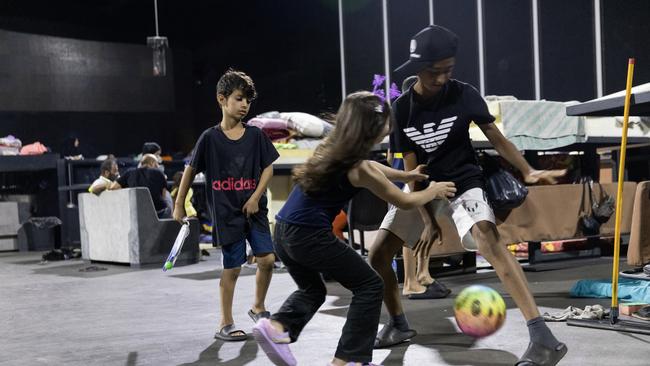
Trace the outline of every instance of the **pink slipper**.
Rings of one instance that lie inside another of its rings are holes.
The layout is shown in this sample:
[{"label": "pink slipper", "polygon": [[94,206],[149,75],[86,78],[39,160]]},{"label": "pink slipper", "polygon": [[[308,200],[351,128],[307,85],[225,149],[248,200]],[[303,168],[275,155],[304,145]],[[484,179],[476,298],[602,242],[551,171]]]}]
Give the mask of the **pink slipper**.
[{"label": "pink slipper", "polygon": [[270,319],[262,318],[257,322],[252,331],[255,339],[272,362],[278,366],[296,366],[297,362],[290,349],[288,344],[290,340],[288,332],[282,333],[278,332],[271,324]]}]

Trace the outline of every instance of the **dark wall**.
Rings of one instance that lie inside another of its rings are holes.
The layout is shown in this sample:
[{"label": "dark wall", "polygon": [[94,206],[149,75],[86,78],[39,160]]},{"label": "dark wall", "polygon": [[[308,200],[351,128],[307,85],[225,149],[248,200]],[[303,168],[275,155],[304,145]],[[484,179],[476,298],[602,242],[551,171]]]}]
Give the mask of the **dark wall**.
[{"label": "dark wall", "polygon": [[[178,95],[160,106],[163,111],[157,112],[134,112],[130,107],[137,108],[137,104],[130,103],[129,98],[138,99],[130,93],[106,90],[105,85],[93,85],[93,91],[89,90],[86,94],[94,94],[94,98],[81,96],[77,97],[73,88],[69,95],[52,85],[41,84],[40,89],[50,104],[46,104],[37,98],[30,99],[28,94],[22,104],[23,110],[0,111],[0,136],[12,134],[27,144],[39,141],[59,153],[65,141],[73,136],[80,139],[81,149],[86,157],[94,157],[101,154],[112,154],[123,156],[140,153],[144,141],[156,141],[162,145],[165,154],[177,151],[189,151],[187,147],[194,143],[195,134],[192,103],[191,55],[181,50],[173,52],[173,58],[180,67],[173,75],[168,75],[167,80],[162,82],[166,91],[149,91],[153,95],[166,95],[168,99],[174,94]],[[122,79],[122,87],[130,88],[128,79]],[[133,88],[141,85],[136,78]],[[101,111],[92,112],[93,108],[106,109]],[[53,111],[55,106],[63,111]],[[67,110],[68,105],[77,109]],[[27,86],[23,88],[27,92],[31,89]],[[139,99],[146,99],[146,95],[141,95]],[[53,100],[62,103],[52,104]],[[36,78],[34,73],[29,77]]]},{"label": "dark wall", "polygon": [[50,111],[117,112],[168,112],[174,110],[173,68],[170,56],[167,63],[168,77],[153,77],[152,72],[152,50],[143,45],[100,42],[5,31],[0,30],[0,99],[0,111]]},{"label": "dark wall", "polygon": [[389,48],[390,52],[389,56],[391,75],[391,81],[396,83],[401,90],[401,83],[406,77],[411,76],[391,72],[409,59],[409,47],[412,36],[430,24],[429,13],[429,0],[413,0],[409,2],[409,6],[405,6],[403,1],[388,1],[389,29]]},{"label": "dark wall", "polygon": [[453,77],[473,85],[479,88],[480,83],[479,76],[478,33],[476,1],[434,1],[434,23],[449,29],[458,35],[460,39],[458,49],[456,63],[454,70]]},{"label": "dark wall", "polygon": [[575,0],[570,2],[571,6],[564,0],[544,0],[539,10],[540,54],[541,70],[541,93],[543,98],[560,101],[575,100],[585,101],[596,97],[594,19],[593,0]]},{"label": "dark wall", "polygon": [[[121,155],[139,152],[144,141],[157,140],[166,152],[182,151],[188,153],[202,130],[218,122],[221,117],[216,104],[215,88],[218,77],[230,67],[238,68],[250,74],[256,82],[259,97],[252,107],[250,116],[270,110],[302,111],[316,114],[337,109],[341,99],[337,0],[298,1],[294,0],[235,2],[159,0],[160,34],[168,37],[173,56],[173,81],[174,109],[169,112],[144,113],[127,111],[95,112],[0,112],[0,135],[13,134],[28,143],[39,140],[56,149],[65,137],[72,134],[80,136],[84,146],[98,153],[111,152]],[[155,34],[153,18],[153,2],[120,0],[84,2],[78,1],[43,2],[34,0],[0,2],[0,29],[59,37],[65,37],[113,43],[130,43],[129,47],[144,48],[146,37]]]},{"label": "dark wall", "polygon": [[385,75],[385,67],[382,20],[382,5],[381,1],[348,0],[343,2],[344,45],[345,59],[345,76],[347,93],[362,90],[371,90],[373,78],[375,74]]},{"label": "dark wall", "polygon": [[[583,101],[597,98],[596,54],[593,0],[538,0],[539,49],[540,65],[540,98],[561,101],[576,100]],[[520,99],[535,99],[535,79],[532,1],[518,0],[490,0],[482,2],[484,77],[484,94],[513,95]],[[624,89],[628,57],[636,57],[635,85],[650,81],[650,44],[646,39],[650,31],[650,0],[602,0],[601,5],[601,22],[604,94]],[[343,0],[344,5],[361,7],[364,14],[348,14],[344,16],[347,67],[351,70],[345,81],[354,88],[364,84],[369,89],[372,73],[385,73],[383,65],[382,16],[381,1]],[[475,0],[432,0],[434,23],[448,28],[459,35],[460,41],[453,77],[480,88],[479,39],[477,4]],[[429,0],[387,0],[390,66],[391,70],[407,59],[407,48],[411,37],[429,23]],[[392,73],[392,80],[400,83],[404,76]]]},{"label": "dark wall", "polygon": [[491,95],[513,95],[520,99],[535,99],[533,66],[533,42],[531,16],[531,2],[518,0],[491,0],[484,2],[483,12],[485,56],[485,93]]},{"label": "dark wall", "polygon": [[650,1],[644,0],[628,0],[624,1],[608,0],[602,0],[602,32],[605,51],[603,56],[604,70],[604,93],[607,94],[625,89],[628,58],[632,57],[636,58],[636,65],[634,71],[634,85],[650,82],[650,43],[647,39],[650,35]]},{"label": "dark wall", "polygon": [[[260,96],[253,106],[251,115],[271,110],[317,113],[336,110],[341,100],[339,37],[337,0],[289,0],[237,2],[159,0],[160,34],[168,37],[173,54],[173,83],[174,109],[166,112],[136,112],[128,104],[138,98],[122,98],[130,93],[115,93],[125,104],[107,111],[100,104],[107,101],[89,100],[96,112],[53,111],[47,108],[35,108],[28,112],[0,112],[0,135],[14,134],[28,143],[39,140],[56,148],[66,135],[78,134],[84,144],[98,153],[111,152],[119,154],[138,153],[143,141],[158,140],[166,151],[189,151],[200,132],[220,119],[214,96],[217,78],[230,66],[242,69],[254,77]],[[90,40],[104,44],[126,43],[142,52],[143,66],[149,63],[144,40],[155,33],[152,2],[123,0],[42,2],[37,0],[0,1],[0,29],[56,37]],[[595,98],[595,79],[592,0],[539,0],[540,31],[541,83],[542,98],[565,100]],[[483,1],[486,89],[488,93],[513,94],[520,98],[533,98],[531,1],[491,0]],[[650,2],[643,0],[602,0],[604,80],[606,94],[624,88],[627,57],[637,56],[635,84],[650,81],[650,47],[645,39],[650,32],[648,18]],[[385,73],[381,0],[343,0],[344,9],[346,82],[348,91],[371,88],[372,75]],[[451,29],[461,37],[455,77],[479,87],[478,27],[476,0],[433,0],[434,22]],[[428,23],[428,0],[388,0],[390,69],[394,68],[406,59],[409,37]],[[21,97],[4,105],[22,101],[23,105],[46,106],[45,98],[32,100]],[[8,91],[7,81],[19,76],[0,71],[0,90]],[[0,70],[8,70],[11,58],[1,46]],[[27,83],[13,82],[12,89],[24,96]],[[35,70],[37,66],[25,63],[26,70]],[[48,98],[62,99],[54,91]],[[398,76],[392,75],[395,82],[402,82]],[[43,81],[34,76],[35,85]]]},{"label": "dark wall", "polygon": [[[205,13],[200,20],[219,38],[198,40],[193,50],[196,102],[196,117],[199,130],[215,124],[221,117],[216,103],[215,88],[217,80],[230,66],[246,72],[254,79],[258,93],[258,98],[251,107],[250,116],[269,111],[300,111],[315,114],[337,110],[341,100],[340,61],[338,27],[338,14],[335,0],[315,1],[261,1],[246,9],[248,21],[234,25],[220,23],[214,20],[215,13]],[[219,14],[232,14],[242,11],[240,3],[220,3]]]}]

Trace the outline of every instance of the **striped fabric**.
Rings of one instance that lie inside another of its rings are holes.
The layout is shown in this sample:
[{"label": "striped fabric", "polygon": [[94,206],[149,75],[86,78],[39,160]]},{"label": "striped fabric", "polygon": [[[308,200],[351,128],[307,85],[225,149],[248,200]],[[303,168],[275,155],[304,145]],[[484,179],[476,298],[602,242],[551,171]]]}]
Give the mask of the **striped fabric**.
[{"label": "striped fabric", "polygon": [[583,117],[567,117],[565,104],[560,102],[538,101],[500,101],[500,107],[501,117],[503,124],[505,136],[520,150],[548,150],[586,141],[586,137]]}]

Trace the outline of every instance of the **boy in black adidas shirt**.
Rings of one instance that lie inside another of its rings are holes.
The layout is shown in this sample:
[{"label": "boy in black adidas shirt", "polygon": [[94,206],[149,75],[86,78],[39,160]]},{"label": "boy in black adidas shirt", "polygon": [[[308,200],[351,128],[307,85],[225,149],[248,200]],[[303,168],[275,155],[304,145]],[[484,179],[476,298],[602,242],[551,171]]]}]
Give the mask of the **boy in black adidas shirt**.
[{"label": "boy in black adidas shirt", "polygon": [[229,70],[220,79],[217,85],[217,98],[224,117],[219,124],[203,132],[196,144],[190,166],[186,167],[178,191],[175,204],[174,219],[181,221],[185,214],[184,204],[186,195],[195,175],[200,172],[205,172],[207,197],[213,220],[213,242],[221,246],[224,269],[220,280],[221,320],[220,329],[214,337],[226,341],[243,341],[247,339],[245,332],[235,327],[232,312],[234,289],[241,267],[246,261],[246,242],[250,245],[257,260],[255,301],[248,314],[254,322],[271,314],[265,308],[265,298],[270,282],[275,258],[267,214],[266,188],[273,174],[272,163],[280,156],[268,138],[259,128],[246,125],[242,121],[248,112],[251,102],[257,96],[252,79],[242,72]]},{"label": "boy in black adidas shirt", "polygon": [[[521,172],[527,183],[547,182],[555,183],[555,178],[565,173],[561,171],[540,171],[532,169],[514,145],[508,141],[494,124],[485,102],[474,87],[451,78],[458,41],[457,35],[442,27],[429,26],[414,36],[410,45],[410,60],[395,71],[407,74],[417,74],[418,80],[410,89],[393,103],[396,124],[391,135],[391,152],[402,152],[406,171],[413,169],[419,164],[426,164],[431,181],[453,181],[458,189],[455,197],[449,201],[435,200],[417,210],[391,209],[386,216],[370,253],[371,264],[382,277],[385,284],[384,301],[391,317],[389,323],[378,333],[375,347],[386,347],[399,343],[416,335],[409,325],[403,311],[394,273],[390,265],[392,258],[404,243],[420,254],[429,252],[436,236],[436,221],[446,219],[454,222],[463,245],[467,250],[478,250],[494,267],[499,277],[528,322],[531,339],[529,347],[517,365],[555,365],[566,353],[567,347],[555,338],[540,315],[521,267],[505,246],[498,244],[498,233],[493,212],[486,198],[482,172],[476,160],[469,136],[469,124],[474,121],[482,130],[496,151]],[[422,189],[417,185],[411,185],[410,190]]]}]

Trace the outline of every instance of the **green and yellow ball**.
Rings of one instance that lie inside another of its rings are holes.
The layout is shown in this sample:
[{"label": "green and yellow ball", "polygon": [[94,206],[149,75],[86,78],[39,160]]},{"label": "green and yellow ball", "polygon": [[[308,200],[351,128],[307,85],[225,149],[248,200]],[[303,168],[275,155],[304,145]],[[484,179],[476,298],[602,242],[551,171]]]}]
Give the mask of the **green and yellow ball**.
[{"label": "green and yellow ball", "polygon": [[506,315],[506,306],[504,301],[500,294],[493,289],[489,287],[481,285],[473,285],[462,290],[456,298],[454,309],[456,322],[463,333],[476,338],[486,337],[494,333],[502,326],[505,321]]}]

